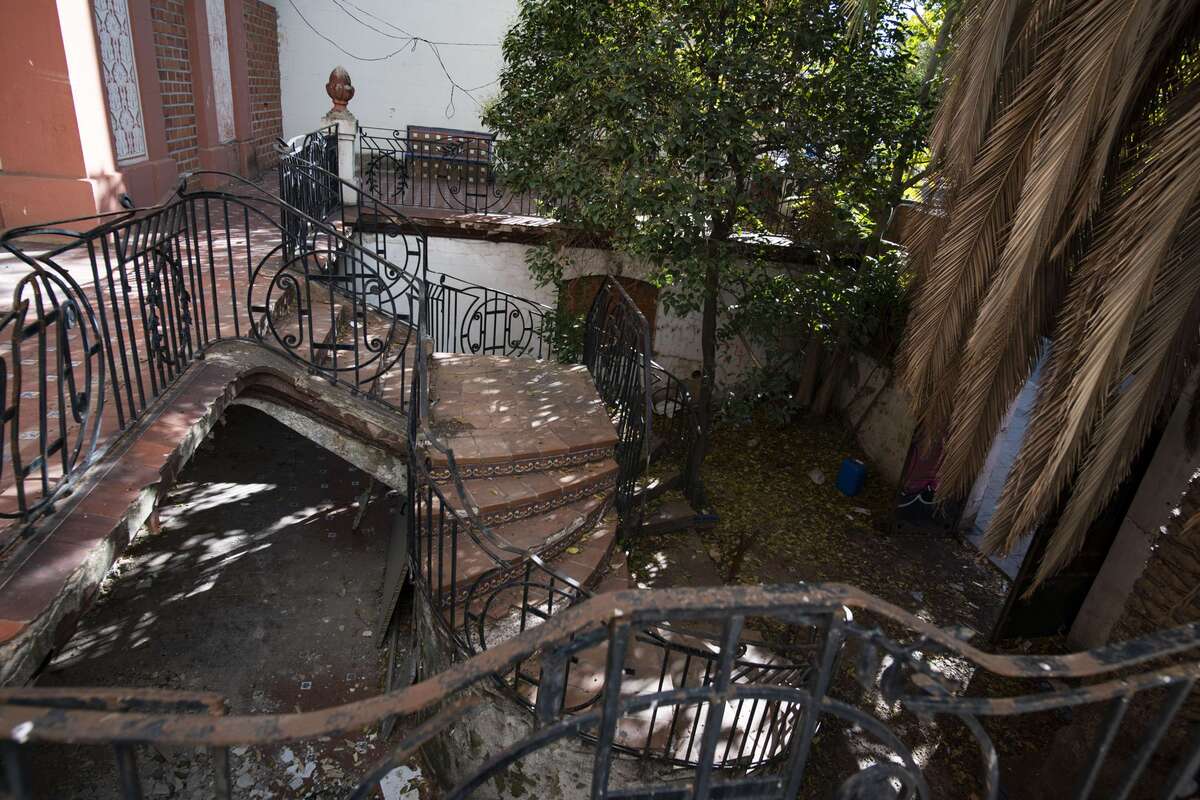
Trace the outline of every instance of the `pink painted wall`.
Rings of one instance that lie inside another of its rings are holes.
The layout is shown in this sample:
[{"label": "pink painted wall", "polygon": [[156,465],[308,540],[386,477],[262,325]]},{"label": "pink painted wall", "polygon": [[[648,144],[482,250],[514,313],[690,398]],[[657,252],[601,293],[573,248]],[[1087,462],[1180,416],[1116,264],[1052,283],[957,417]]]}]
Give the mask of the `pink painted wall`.
[{"label": "pink painted wall", "polygon": [[0,0],[0,101],[4,114],[0,116],[0,227],[12,227],[58,218],[95,212],[92,185],[85,177],[84,161],[57,6],[50,2],[30,3],[23,0]]},{"label": "pink painted wall", "polygon": [[[152,205],[165,199],[177,184],[179,169],[167,145],[168,131],[159,74],[151,0],[126,0],[145,139],[145,154],[118,164],[108,112],[91,0],[0,0],[0,107],[6,110],[0,117],[0,228],[42,223],[117,209],[122,193],[128,193],[138,206]],[[247,37],[242,0],[216,0],[214,6],[224,10],[235,135],[231,138],[218,135],[207,2],[196,0],[187,3],[187,24],[196,119],[196,153],[200,168],[250,175],[256,165],[247,58]]]}]

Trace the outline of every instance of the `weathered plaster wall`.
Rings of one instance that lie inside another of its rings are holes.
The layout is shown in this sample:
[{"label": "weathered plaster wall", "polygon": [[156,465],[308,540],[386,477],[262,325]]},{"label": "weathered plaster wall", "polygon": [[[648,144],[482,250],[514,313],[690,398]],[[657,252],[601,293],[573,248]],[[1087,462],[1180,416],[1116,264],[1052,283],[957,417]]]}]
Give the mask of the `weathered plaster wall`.
[{"label": "weathered plaster wall", "polygon": [[857,439],[875,467],[889,482],[898,483],[901,474],[916,424],[908,409],[906,397],[892,384],[890,369],[864,354],[859,353],[854,356],[838,396],[838,405],[849,426],[857,426]]},{"label": "weathered plaster wall", "polygon": [[[357,92],[349,107],[363,125],[401,128],[410,124],[480,130],[478,103],[460,91],[455,91],[451,102],[451,86],[429,45],[421,43],[414,49],[402,30],[433,41],[470,43],[483,46],[439,45],[446,68],[461,87],[479,88],[471,93],[481,102],[493,95],[502,59],[499,43],[516,14],[518,0],[414,0],[402,4],[387,0],[358,0],[346,9],[324,0],[270,0],[278,11],[283,103],[283,127],[285,139],[314,129],[331,104],[323,89],[331,70],[340,63],[348,70]],[[382,60],[361,61],[346,53],[365,58]],[[314,29],[334,41],[323,39]]]}]

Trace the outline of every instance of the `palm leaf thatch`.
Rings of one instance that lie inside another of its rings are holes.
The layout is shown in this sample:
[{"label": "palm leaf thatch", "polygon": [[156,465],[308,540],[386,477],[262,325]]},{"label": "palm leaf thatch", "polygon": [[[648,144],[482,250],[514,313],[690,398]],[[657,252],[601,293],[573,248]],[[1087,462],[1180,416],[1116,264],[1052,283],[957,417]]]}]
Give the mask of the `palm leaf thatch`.
[{"label": "palm leaf thatch", "polygon": [[943,442],[939,493],[947,499],[966,495],[980,469],[1000,423],[1049,339],[1049,352],[1027,435],[996,508],[985,543],[992,552],[1006,552],[1056,509],[1059,514],[1034,585],[1063,568],[1080,549],[1089,525],[1121,483],[1155,423],[1173,405],[1197,354],[1200,330],[1200,4],[1195,0],[968,0],[931,139],[940,209],[916,229],[912,257],[916,281],[913,308],[899,358],[899,375],[929,436]]}]

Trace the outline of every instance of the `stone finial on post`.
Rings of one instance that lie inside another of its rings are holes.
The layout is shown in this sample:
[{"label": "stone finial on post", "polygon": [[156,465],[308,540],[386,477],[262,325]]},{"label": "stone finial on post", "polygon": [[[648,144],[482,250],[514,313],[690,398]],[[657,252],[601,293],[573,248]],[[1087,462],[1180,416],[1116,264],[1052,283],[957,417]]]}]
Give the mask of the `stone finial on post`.
[{"label": "stone finial on post", "polygon": [[345,68],[339,65],[332,70],[325,88],[328,95],[334,103],[330,114],[341,112],[348,113],[347,104],[353,98],[355,91],[348,73]]},{"label": "stone finial on post", "polygon": [[[355,167],[355,148],[358,136],[358,126],[356,117],[347,109],[347,104],[354,96],[355,90],[348,72],[339,64],[331,72],[325,87],[327,93],[333,103],[333,107],[322,119],[322,127],[333,125],[337,126],[338,140],[338,163],[339,175],[343,180],[354,182],[357,177]],[[346,204],[355,204],[357,200],[357,192],[348,186],[342,185],[342,201]]]}]

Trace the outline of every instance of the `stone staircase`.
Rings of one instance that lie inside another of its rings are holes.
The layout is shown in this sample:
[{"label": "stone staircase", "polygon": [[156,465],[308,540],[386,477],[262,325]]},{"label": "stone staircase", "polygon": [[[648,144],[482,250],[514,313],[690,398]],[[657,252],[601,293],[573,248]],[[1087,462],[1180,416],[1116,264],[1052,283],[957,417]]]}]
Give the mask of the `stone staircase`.
[{"label": "stone staircase", "polygon": [[[613,457],[618,435],[584,366],[500,356],[434,353],[431,359],[429,427],[441,446],[453,452],[462,486],[477,518],[505,545],[536,554],[558,574],[587,589],[627,587],[629,580],[623,552],[617,545],[618,519],[613,505],[618,467]],[[473,589],[474,606],[454,609],[456,627],[465,613],[482,614],[496,622],[511,614],[522,598],[514,591],[492,594],[490,590],[519,575],[526,557],[490,546],[491,555],[470,536],[459,536],[455,569],[451,571],[450,552],[439,552],[442,563],[430,571],[433,591],[459,596]],[[464,516],[463,499],[453,484],[446,454],[433,446],[425,452],[433,480],[437,482],[452,515]],[[496,552],[501,553],[505,568],[497,570]],[[477,582],[491,571],[486,586]]]}]

